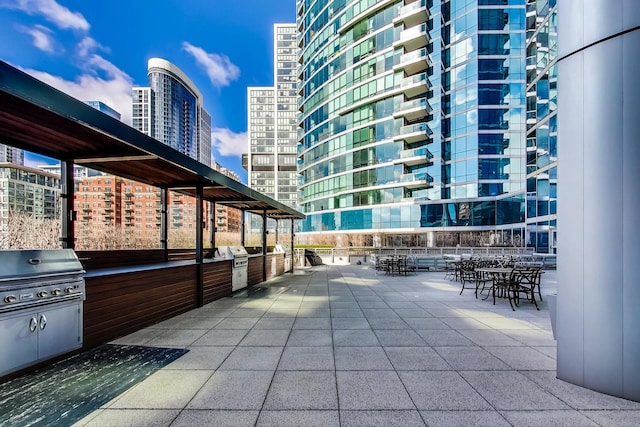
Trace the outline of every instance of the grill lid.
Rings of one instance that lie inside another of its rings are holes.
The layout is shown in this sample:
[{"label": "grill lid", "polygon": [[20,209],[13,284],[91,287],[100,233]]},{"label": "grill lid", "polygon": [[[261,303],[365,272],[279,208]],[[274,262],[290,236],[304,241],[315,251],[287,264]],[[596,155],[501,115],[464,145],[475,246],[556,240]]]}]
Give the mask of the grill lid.
[{"label": "grill lid", "polygon": [[26,278],[34,276],[71,273],[84,273],[83,268],[75,253],[72,249],[58,249],[56,250],[0,250],[0,281],[19,278]]}]

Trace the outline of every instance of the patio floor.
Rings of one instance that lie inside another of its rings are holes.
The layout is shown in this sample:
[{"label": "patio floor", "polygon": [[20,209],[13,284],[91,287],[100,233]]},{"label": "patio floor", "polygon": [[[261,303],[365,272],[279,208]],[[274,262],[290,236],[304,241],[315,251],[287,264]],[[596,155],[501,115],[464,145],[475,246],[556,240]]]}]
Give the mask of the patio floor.
[{"label": "patio floor", "polygon": [[[507,301],[477,300],[469,289],[459,296],[460,284],[444,279],[442,272],[422,272],[404,277],[379,275],[367,265],[307,267],[268,282],[249,295],[242,293],[215,302],[117,340],[118,344],[186,348],[189,352],[115,398],[76,424],[80,426],[124,425],[183,426],[209,425],[260,426],[465,426],[531,426],[636,426],[640,424],[640,404],[594,392],[555,379],[556,350],[545,301],[538,312],[528,301],[512,312]],[[542,294],[556,292],[555,271],[545,271],[542,282]]]}]

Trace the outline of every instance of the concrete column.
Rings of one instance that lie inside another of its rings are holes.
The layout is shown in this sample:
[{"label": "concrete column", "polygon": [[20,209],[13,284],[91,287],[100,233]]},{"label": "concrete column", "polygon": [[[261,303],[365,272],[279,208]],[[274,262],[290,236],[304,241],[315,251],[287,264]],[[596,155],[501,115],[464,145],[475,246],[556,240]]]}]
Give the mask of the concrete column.
[{"label": "concrete column", "polygon": [[559,42],[558,81],[558,142],[559,157],[557,342],[558,346],[557,374],[560,379],[608,394],[640,401],[640,261],[640,193],[637,188],[640,183],[640,80],[637,76],[640,65],[640,2],[633,0],[592,0],[586,4],[581,0],[563,0],[558,3]]}]

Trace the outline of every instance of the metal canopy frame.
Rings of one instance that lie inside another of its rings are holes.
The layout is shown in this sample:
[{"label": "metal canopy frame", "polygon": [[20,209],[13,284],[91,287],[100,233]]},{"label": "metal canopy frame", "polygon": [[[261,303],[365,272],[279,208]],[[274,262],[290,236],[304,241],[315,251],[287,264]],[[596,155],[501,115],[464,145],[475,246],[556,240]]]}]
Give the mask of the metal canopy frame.
[{"label": "metal canopy frame", "polygon": [[228,177],[119,121],[5,63],[0,60],[0,142],[9,145],[66,162],[84,166],[107,173],[196,197],[201,194],[202,200],[213,202],[270,218],[296,220],[304,219],[305,215]]}]

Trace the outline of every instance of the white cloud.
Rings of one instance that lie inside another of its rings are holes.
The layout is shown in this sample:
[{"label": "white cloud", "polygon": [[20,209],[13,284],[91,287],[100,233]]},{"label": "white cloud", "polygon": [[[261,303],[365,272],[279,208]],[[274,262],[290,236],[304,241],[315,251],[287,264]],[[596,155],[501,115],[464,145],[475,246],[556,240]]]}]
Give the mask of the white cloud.
[{"label": "white cloud", "polygon": [[49,53],[55,53],[56,49],[54,45],[55,42],[52,36],[52,31],[48,28],[44,26],[40,25],[36,25],[32,28],[23,27],[21,30],[32,37],[34,46],[43,51]]},{"label": "white cloud", "polygon": [[69,11],[69,9],[59,4],[54,0],[1,0],[0,7],[20,10],[32,15],[40,15],[57,26],[62,29],[68,29],[89,31],[90,25],[81,13]]},{"label": "white cloud", "polygon": [[211,134],[212,148],[212,152],[215,151],[221,156],[236,156],[240,157],[247,152],[248,145],[247,132],[237,133],[225,128],[213,128]]},{"label": "white cloud", "polygon": [[91,55],[87,61],[87,71],[72,81],[41,71],[26,68],[25,72],[81,101],[101,101],[117,111],[122,115],[122,122],[131,124],[131,89],[133,82],[131,77],[111,63],[98,55]]},{"label": "white cloud", "polygon": [[194,46],[187,42],[183,42],[183,49],[193,56],[199,66],[204,69],[213,85],[217,87],[227,86],[240,75],[240,70],[237,66],[233,64],[227,56],[213,53],[208,53],[200,47]]},{"label": "white cloud", "polygon": [[92,51],[96,50],[100,50],[105,52],[109,52],[108,48],[100,44],[94,39],[92,37],[86,36],[77,44],[77,52],[79,56],[84,57],[91,53]]}]

